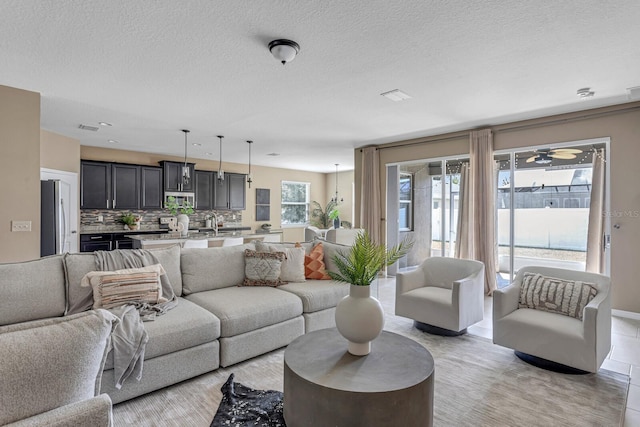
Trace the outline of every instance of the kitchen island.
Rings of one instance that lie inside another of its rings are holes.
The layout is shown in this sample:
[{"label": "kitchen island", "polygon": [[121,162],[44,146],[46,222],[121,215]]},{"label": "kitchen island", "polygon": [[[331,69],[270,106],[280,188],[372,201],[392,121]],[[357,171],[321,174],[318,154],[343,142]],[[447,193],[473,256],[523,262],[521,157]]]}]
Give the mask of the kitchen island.
[{"label": "kitchen island", "polygon": [[127,237],[133,240],[133,248],[139,248],[143,249],[167,247],[172,245],[179,244],[184,247],[213,247],[237,245],[257,240],[268,242],[280,242],[282,239],[282,232],[260,233],[254,233],[246,231],[225,231],[217,234],[210,231],[189,231],[185,237],[179,233],[151,234],[128,235]]}]

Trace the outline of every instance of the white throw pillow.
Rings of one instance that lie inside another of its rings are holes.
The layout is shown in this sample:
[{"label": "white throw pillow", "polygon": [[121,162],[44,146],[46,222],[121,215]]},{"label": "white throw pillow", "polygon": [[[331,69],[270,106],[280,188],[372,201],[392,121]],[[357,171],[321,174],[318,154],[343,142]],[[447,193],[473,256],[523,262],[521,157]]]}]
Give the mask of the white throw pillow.
[{"label": "white throw pillow", "polygon": [[281,252],[285,254],[285,259],[282,264],[281,269],[280,279],[285,282],[302,282],[306,281],[304,263],[305,255],[305,251],[303,247],[295,248],[279,248],[271,247],[269,251],[273,253],[277,252]]}]

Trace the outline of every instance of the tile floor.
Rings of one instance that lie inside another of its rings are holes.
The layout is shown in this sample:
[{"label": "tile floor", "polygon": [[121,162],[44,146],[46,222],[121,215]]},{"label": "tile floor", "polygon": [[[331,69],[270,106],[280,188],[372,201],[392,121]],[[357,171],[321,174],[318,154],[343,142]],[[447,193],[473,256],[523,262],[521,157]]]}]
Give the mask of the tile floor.
[{"label": "tile floor", "polygon": [[[625,417],[623,427],[635,427],[640,426],[640,320],[631,319],[613,316],[612,321],[612,349],[601,368],[631,376],[626,405]],[[379,298],[385,310],[389,312],[394,312],[395,291],[395,278],[390,277],[378,279],[378,290]],[[485,305],[484,320],[466,329],[468,333],[492,339],[492,297],[485,297]]]}]

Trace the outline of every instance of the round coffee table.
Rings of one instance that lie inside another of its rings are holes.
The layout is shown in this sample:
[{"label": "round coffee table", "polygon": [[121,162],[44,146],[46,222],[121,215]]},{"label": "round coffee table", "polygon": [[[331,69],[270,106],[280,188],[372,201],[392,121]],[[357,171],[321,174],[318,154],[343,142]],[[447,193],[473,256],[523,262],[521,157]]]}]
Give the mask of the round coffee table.
[{"label": "round coffee table", "polygon": [[434,390],[433,381],[434,365],[433,356],[422,346],[413,340],[384,330],[379,337],[373,341],[371,353],[365,356],[354,356],[347,352],[347,342],[334,328],[315,331],[297,338],[286,349],[284,355],[284,417],[288,427],[328,427],[387,426],[400,425],[404,427],[433,426],[433,406]]}]

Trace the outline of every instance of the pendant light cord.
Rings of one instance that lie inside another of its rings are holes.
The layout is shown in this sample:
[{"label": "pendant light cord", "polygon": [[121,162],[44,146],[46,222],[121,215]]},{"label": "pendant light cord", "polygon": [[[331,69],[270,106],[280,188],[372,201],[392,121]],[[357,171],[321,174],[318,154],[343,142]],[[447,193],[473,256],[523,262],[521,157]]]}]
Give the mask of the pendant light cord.
[{"label": "pendant light cord", "polygon": [[219,141],[219,161],[218,178],[219,182],[224,180],[224,173],[222,169],[222,140],[225,136],[218,135]]}]

